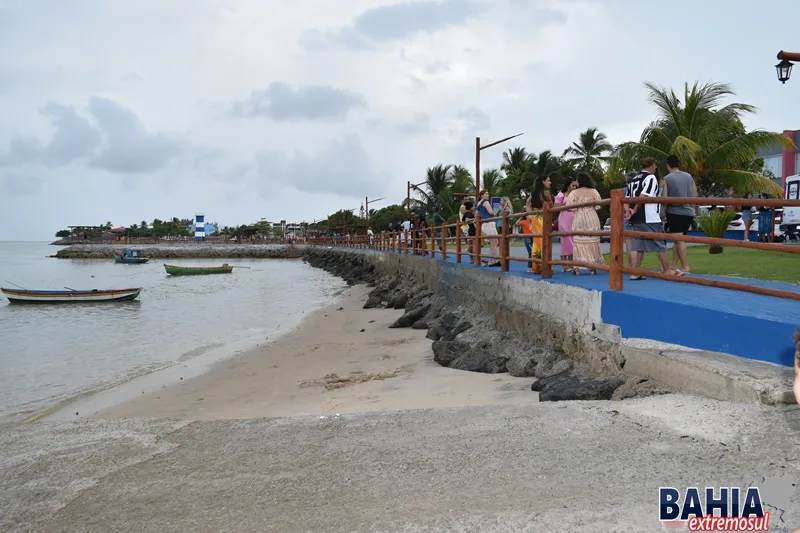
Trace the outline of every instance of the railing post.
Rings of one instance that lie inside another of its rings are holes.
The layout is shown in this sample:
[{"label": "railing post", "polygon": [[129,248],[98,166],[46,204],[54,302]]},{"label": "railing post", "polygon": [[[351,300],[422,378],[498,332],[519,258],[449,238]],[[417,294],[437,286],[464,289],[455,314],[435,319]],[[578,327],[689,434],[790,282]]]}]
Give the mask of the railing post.
[{"label": "railing post", "polygon": [[551,235],[553,227],[552,212],[551,213],[552,204],[548,202],[543,205],[543,227],[541,267],[542,279],[548,279],[552,278],[552,264],[550,263],[552,259],[552,239]]},{"label": "railing post", "polygon": [[446,224],[447,223],[443,223],[441,233],[441,259],[446,261],[447,253],[447,238],[448,228]]},{"label": "railing post", "polygon": [[462,260],[462,239],[463,239],[461,227],[461,221],[459,220],[456,225],[456,263],[460,264]]},{"label": "railing post", "polygon": [[436,249],[435,240],[435,226],[429,229],[431,233],[430,236],[430,254],[432,258],[435,258],[435,247]]},{"label": "railing post", "polygon": [[610,241],[609,290],[622,291],[624,286],[623,275],[624,249],[624,239],[623,235],[624,223],[624,189],[613,189],[611,192],[611,204],[610,214],[611,218]]},{"label": "railing post", "polygon": [[499,250],[500,250],[501,260],[501,271],[506,272],[509,270],[509,261],[510,249],[508,236],[508,226],[509,220],[507,211],[503,211],[502,220],[502,226]]},{"label": "railing post", "polygon": [[481,226],[481,220],[480,215],[476,213],[475,219],[475,223],[476,233],[475,240],[473,246],[473,264],[480,266],[481,264],[482,239]]}]

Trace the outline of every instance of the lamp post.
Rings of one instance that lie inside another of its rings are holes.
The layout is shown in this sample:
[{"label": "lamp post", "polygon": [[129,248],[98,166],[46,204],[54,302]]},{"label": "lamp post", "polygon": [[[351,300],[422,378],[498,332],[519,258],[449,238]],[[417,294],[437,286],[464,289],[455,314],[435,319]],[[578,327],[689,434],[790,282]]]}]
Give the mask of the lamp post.
[{"label": "lamp post", "polygon": [[497,145],[524,134],[520,133],[515,135],[505,138],[483,146],[480,143],[480,137],[476,137],[475,142],[476,163],[475,188],[476,202],[480,193],[480,152],[484,149]]},{"label": "lamp post", "polygon": [[365,197],[365,219],[368,223],[369,219],[369,204],[384,200],[384,197],[376,199],[370,201],[368,197]]},{"label": "lamp post", "polygon": [[410,205],[411,195],[410,193],[412,188],[418,189],[420,185],[422,185],[427,182],[424,181],[417,184],[411,184],[409,180],[407,183],[407,216],[411,217],[410,216]]},{"label": "lamp post", "polygon": [[790,77],[793,64],[792,62],[800,61],[800,53],[788,52],[782,50],[777,54],[777,58],[781,61],[775,66],[778,79],[783,85]]}]

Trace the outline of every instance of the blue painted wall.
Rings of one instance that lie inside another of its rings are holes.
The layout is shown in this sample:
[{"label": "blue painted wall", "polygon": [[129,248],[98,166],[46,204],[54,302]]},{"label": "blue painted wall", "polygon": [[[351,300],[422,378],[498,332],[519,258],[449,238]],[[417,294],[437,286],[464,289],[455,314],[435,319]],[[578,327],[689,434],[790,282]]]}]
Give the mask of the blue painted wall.
[{"label": "blue painted wall", "polygon": [[[783,318],[756,313],[751,315],[745,307],[740,314],[720,309],[639,296],[623,292],[604,291],[602,295],[601,312],[603,322],[620,326],[623,337],[651,339],[711,351],[722,352],[756,360],[787,366],[793,366],[795,350],[791,340],[798,323],[797,315]],[[723,293],[730,291],[716,290]]]}]

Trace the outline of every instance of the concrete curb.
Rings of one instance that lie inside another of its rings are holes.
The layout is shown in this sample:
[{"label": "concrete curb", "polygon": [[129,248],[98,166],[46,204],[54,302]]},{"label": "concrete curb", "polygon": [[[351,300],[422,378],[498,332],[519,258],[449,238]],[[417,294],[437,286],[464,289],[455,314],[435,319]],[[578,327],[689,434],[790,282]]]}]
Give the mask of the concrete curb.
[{"label": "concrete curb", "polygon": [[795,404],[793,389],[793,369],[746,359],[726,354],[697,350],[674,348],[660,349],[632,346],[627,338],[620,347],[626,362],[624,371],[635,376],[648,378],[674,389],[718,400],[742,403],[759,403],[770,405]]}]

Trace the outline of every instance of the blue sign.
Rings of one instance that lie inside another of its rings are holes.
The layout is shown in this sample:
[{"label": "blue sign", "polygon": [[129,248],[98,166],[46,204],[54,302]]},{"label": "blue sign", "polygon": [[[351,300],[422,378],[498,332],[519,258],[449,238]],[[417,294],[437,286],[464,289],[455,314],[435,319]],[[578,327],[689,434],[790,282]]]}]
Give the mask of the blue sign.
[{"label": "blue sign", "polygon": [[502,198],[500,197],[491,197],[491,205],[495,214],[499,213]]}]

